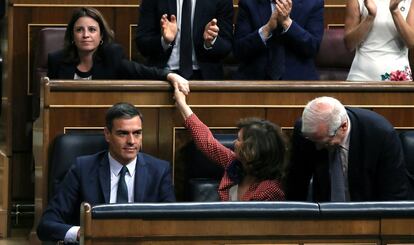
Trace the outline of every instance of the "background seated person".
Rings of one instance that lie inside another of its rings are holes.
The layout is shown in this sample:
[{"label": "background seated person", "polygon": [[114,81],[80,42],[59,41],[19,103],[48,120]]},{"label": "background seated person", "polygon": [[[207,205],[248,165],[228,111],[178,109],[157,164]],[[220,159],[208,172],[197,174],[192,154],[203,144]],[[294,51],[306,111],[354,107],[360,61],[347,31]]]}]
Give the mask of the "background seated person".
[{"label": "background seated person", "polygon": [[234,56],[240,61],[240,65],[235,77],[237,79],[255,80],[259,79],[268,80],[318,80],[319,76],[317,73],[315,65],[315,58],[318,52],[324,30],[324,21],[323,16],[324,0],[273,0],[269,1],[265,0],[240,0],[239,4],[237,22],[235,28],[235,33]]},{"label": "background seated person", "polygon": [[141,64],[125,59],[122,48],[119,44],[113,43],[114,36],[106,21],[102,15],[97,9],[91,8],[81,8],[74,11],[65,33],[64,48],[48,55],[48,78],[53,79],[137,79],[166,80],[171,82],[173,86],[178,86],[184,93],[188,93],[189,90],[187,81],[179,75],[169,71],[145,66]]},{"label": "background seated person", "polygon": [[202,123],[187,104],[185,95],[177,89],[175,89],[175,95],[176,105],[185,120],[184,124],[191,134],[194,141],[198,148],[209,158],[224,168],[224,175],[221,180],[218,191],[221,201],[261,201],[284,200],[285,196],[281,184],[281,180],[283,176],[282,169],[284,165],[286,153],[286,147],[280,128],[269,121],[252,118],[241,120],[238,125],[239,129],[238,138],[235,142],[235,153],[219,143],[213,136],[207,126]]},{"label": "background seated person", "polygon": [[106,125],[104,129],[105,138],[109,145],[109,151],[104,151],[91,155],[79,157],[68,172],[56,194],[50,201],[48,206],[43,215],[37,229],[37,234],[41,240],[50,240],[55,241],[62,240],[66,242],[75,242],[79,240],[79,226],[80,206],[82,202],[87,202],[93,205],[108,203],[147,202],[175,202],[170,163],[156,158],[139,151],[142,145],[142,115],[133,105],[126,103],[118,103],[111,107],[106,113]]},{"label": "background seated person", "polygon": [[313,198],[316,202],[375,201],[406,200],[410,192],[401,143],[395,129],[384,117],[370,110],[355,108],[345,108],[336,98],[326,97],[319,97],[309,102],[303,111],[302,118],[295,123],[292,141],[291,161],[288,170],[286,193],[288,200],[306,201],[308,186],[313,175]]},{"label": "background seated person", "polygon": [[347,48],[352,51],[356,49],[355,55],[347,80],[356,81],[407,80],[412,80],[412,75],[409,62],[408,49],[414,47],[414,3],[410,0],[348,0],[347,3],[345,21],[345,43]]}]

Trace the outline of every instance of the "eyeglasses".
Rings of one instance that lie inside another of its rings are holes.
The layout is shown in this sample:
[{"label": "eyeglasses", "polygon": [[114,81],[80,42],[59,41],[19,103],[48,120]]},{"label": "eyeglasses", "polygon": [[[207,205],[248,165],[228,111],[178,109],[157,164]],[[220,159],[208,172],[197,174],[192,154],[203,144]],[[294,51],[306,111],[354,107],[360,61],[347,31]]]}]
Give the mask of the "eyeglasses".
[{"label": "eyeglasses", "polygon": [[342,124],[337,128],[334,130],[333,134],[327,136],[321,139],[317,139],[307,136],[303,136],[307,139],[321,146],[327,146],[331,145],[332,140],[335,138],[338,133],[340,128],[343,127],[345,122],[344,123],[340,123]]}]

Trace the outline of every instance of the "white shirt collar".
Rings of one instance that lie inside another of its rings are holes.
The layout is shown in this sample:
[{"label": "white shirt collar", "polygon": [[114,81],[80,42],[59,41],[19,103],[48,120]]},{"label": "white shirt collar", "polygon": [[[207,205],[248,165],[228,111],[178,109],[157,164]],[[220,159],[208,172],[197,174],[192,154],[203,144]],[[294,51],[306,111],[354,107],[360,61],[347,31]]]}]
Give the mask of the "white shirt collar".
[{"label": "white shirt collar", "polygon": [[[110,165],[110,169],[112,173],[116,176],[117,176],[120,174],[121,168],[124,166],[115,159],[113,158],[109,152],[108,153],[108,157]],[[134,176],[135,172],[137,157],[135,157],[132,161],[125,165],[128,169],[129,173],[128,174],[132,177]]]}]

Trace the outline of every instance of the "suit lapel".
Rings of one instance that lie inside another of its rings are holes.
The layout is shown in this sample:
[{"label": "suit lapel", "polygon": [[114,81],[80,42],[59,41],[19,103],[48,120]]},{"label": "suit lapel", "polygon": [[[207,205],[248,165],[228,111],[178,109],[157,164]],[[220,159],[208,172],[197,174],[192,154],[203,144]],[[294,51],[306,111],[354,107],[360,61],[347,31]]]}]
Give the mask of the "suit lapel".
[{"label": "suit lapel", "polygon": [[137,161],[135,174],[134,187],[134,201],[137,202],[143,202],[145,194],[148,175],[147,170],[146,163],[144,159],[143,154],[139,153],[137,157]]},{"label": "suit lapel", "polygon": [[108,154],[105,154],[105,155],[101,162],[100,161],[99,173],[99,177],[101,189],[102,193],[104,197],[105,203],[109,203],[110,199],[110,187],[111,183],[110,170],[109,163]]},{"label": "suit lapel", "polygon": [[[351,109],[347,108],[347,112],[351,122],[351,127],[349,148],[348,159],[348,180],[352,179],[352,182],[349,182],[349,187],[351,195],[352,194],[353,187],[358,186],[362,186],[358,184],[363,180],[360,179],[362,168],[363,155],[361,154],[363,146],[360,141],[360,130],[358,126],[358,120],[355,116]],[[352,195],[351,198],[352,200]]]}]

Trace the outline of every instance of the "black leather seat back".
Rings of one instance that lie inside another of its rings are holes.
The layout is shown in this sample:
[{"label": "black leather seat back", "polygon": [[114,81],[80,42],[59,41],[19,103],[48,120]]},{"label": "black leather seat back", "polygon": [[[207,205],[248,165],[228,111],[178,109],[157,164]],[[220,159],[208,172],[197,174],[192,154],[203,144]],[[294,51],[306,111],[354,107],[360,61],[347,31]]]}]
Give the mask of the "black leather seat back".
[{"label": "black leather seat back", "polygon": [[38,39],[36,43],[34,60],[33,65],[32,90],[33,90],[32,105],[32,116],[33,122],[39,116],[40,110],[40,100],[41,78],[47,75],[48,69],[48,54],[55,51],[62,49],[64,45],[64,39],[66,28],[64,27],[48,27],[40,30],[38,35]]},{"label": "black leather seat back", "polygon": [[[198,150],[194,144],[192,144],[187,149],[188,157],[187,155],[185,170],[186,174],[187,186],[185,191],[186,195],[185,199],[189,201],[205,202],[208,201],[218,201],[219,197],[217,191],[219,183],[224,173],[223,169],[215,163],[209,160],[202,152]],[[234,150],[234,141],[238,136],[235,134],[214,134],[214,137],[222,144],[230,149]]]},{"label": "black leather seat back", "polygon": [[402,145],[407,171],[408,177],[411,184],[412,189],[414,190],[414,131],[404,131],[399,134]]},{"label": "black leather seat back", "polygon": [[68,133],[56,137],[51,148],[50,152],[48,194],[50,199],[55,193],[70,167],[74,164],[77,157],[80,156],[93,154],[108,148],[108,145],[103,134],[97,133]]},{"label": "black leather seat back", "polygon": [[316,58],[316,65],[320,76],[320,80],[337,80],[342,81],[346,80],[348,73],[352,63],[354,57],[354,53],[347,50],[344,43],[344,28],[334,28],[332,29],[326,29],[320,46],[319,52]]}]

